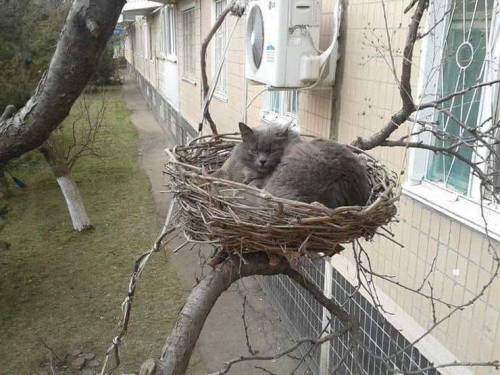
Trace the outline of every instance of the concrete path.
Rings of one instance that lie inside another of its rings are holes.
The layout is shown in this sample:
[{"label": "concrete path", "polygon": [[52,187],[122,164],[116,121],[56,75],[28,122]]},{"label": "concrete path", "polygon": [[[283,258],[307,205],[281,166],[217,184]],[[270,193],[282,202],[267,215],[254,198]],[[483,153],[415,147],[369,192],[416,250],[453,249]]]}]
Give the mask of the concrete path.
[{"label": "concrete path", "polygon": [[[197,345],[196,351],[192,359],[189,374],[205,374],[219,370],[225,361],[242,356],[249,355],[242,318],[243,304],[243,297],[247,296],[246,312],[245,316],[248,326],[248,333],[251,344],[261,354],[271,354],[288,347],[291,343],[284,326],[277,312],[264,300],[265,296],[255,278],[248,278],[233,285],[219,300],[208,318]],[[162,170],[166,158],[163,149],[172,145],[171,139],[154,117],[134,82],[130,81],[123,85],[123,97],[132,114],[130,118],[140,133],[140,161],[151,182],[152,192],[157,205],[159,219],[163,223],[170,196],[161,192],[164,188]],[[179,278],[187,295],[195,282],[196,277],[201,277],[209,269],[200,267],[200,258],[198,251],[181,250],[179,253],[170,255],[172,263],[176,267]],[[276,374],[290,374],[298,362],[288,357],[276,362],[249,362],[233,367],[229,374],[264,374],[264,372],[254,366],[261,366]],[[210,255],[202,249],[200,255],[205,256]],[[168,332],[162,332],[158,334],[167,336]],[[296,374],[304,374],[303,369]],[[183,243],[179,238],[178,243]],[[175,243],[171,248],[175,249]]]}]

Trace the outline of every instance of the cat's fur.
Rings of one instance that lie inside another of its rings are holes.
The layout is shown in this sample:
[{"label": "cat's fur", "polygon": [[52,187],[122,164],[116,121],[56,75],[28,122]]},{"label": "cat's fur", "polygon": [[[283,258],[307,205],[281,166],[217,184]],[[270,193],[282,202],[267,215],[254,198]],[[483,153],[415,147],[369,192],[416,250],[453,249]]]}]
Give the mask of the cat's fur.
[{"label": "cat's fur", "polygon": [[332,209],[341,206],[364,205],[368,199],[370,191],[366,170],[359,160],[348,147],[335,142],[317,138],[309,142],[301,141],[299,135],[288,128],[277,125],[266,125],[253,129],[240,122],[239,126],[243,142],[235,146],[231,155],[221,168],[212,175],[251,185],[265,190],[274,196],[309,203],[318,202]]},{"label": "cat's fur", "polygon": [[310,142],[302,142],[296,143],[287,148],[279,163],[263,188],[271,194],[278,197],[310,203],[317,202],[331,208],[342,206],[365,205],[369,197],[370,189],[365,168],[358,159],[348,147],[335,142],[321,139],[316,139]]},{"label": "cat's fur", "polygon": [[231,155],[226,161],[220,169],[214,172],[213,176],[227,179],[251,185],[259,188],[263,187],[266,181],[279,163],[287,147],[291,144],[300,141],[299,135],[287,127],[276,125],[265,125],[252,129],[243,123],[239,123],[240,133],[241,131],[242,142],[234,147]]}]

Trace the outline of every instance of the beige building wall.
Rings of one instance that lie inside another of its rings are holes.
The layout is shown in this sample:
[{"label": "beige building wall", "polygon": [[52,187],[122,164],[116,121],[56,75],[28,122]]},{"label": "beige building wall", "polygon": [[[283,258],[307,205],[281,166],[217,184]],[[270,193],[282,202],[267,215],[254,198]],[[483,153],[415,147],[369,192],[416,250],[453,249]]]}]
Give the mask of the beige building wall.
[{"label": "beige building wall", "polygon": [[[337,139],[341,142],[349,143],[359,136],[368,136],[383,126],[400,106],[399,92],[390,68],[371,43],[375,40],[385,41],[384,16],[380,0],[349,0],[344,10],[344,26],[341,38],[341,59],[335,88],[301,92],[298,119],[301,132]],[[371,258],[375,271],[382,274],[395,275],[400,283],[416,289],[422,283],[435,259],[435,269],[430,280],[433,284],[435,297],[440,297],[454,304],[464,303],[477,293],[488,280],[492,270],[492,262],[485,236],[434,208],[403,193],[399,205],[399,222],[392,225],[395,240],[402,244],[403,248],[380,236],[373,243],[364,243]],[[460,360],[483,361],[500,357],[500,314],[499,309],[500,281],[496,280],[487,292],[472,306],[459,313],[433,331],[434,337],[448,350]],[[177,6],[177,49],[179,68],[180,113],[195,129],[200,118],[201,88],[199,57],[200,37],[205,36],[212,25],[214,8],[212,0],[178,1]],[[261,86],[247,85],[244,78],[245,60],[245,22],[243,18],[236,27],[227,58],[227,98],[215,97],[211,105],[211,112],[220,132],[236,131],[238,122],[242,120],[245,104],[262,90]],[[432,307],[428,301],[395,285],[376,281],[380,289],[425,329],[432,326]],[[195,38],[196,74],[193,80],[183,79],[182,11],[189,6],[195,6]],[[402,12],[407,3],[399,0],[385,0],[392,44],[395,50],[403,49],[409,17]],[[405,150],[378,149],[370,152],[396,172],[408,171],[408,154]],[[323,0],[320,48],[325,49],[330,42],[335,0]],[[247,112],[247,123],[254,127],[261,122],[261,111],[266,108],[266,94],[261,94]],[[139,45],[134,55],[136,69],[154,84],[154,64],[144,59]],[[420,43],[416,44],[414,64],[413,89],[415,98],[418,80]],[[437,319],[444,317],[450,310],[447,306],[436,304]],[[213,76],[212,56],[213,49],[209,48],[208,75]],[[226,21],[227,33],[231,32],[236,20],[232,16]],[[398,76],[401,64],[400,54],[394,55]],[[488,368],[478,368],[476,374],[493,372]],[[408,127],[403,127],[395,136],[405,135]],[[129,50],[127,54],[129,61],[131,54]],[[498,249],[498,243],[491,244]]]},{"label": "beige building wall", "polygon": [[[227,97],[225,98],[215,95],[210,108],[213,118],[221,132],[231,132],[236,131],[238,122],[244,120],[245,102],[250,102],[252,98],[257,97],[247,110],[247,123],[251,126],[258,126],[261,122],[261,114],[267,107],[267,93],[262,93],[264,86],[248,83],[245,79],[245,19],[241,18],[237,25],[232,38],[226,59],[227,63]],[[302,132],[319,136],[330,137],[331,119],[332,88],[327,88],[320,90],[300,92],[298,122]],[[326,49],[330,43],[333,27],[332,23],[333,9],[333,1],[327,0],[322,11],[322,19],[320,49]],[[212,26],[215,19],[214,10],[214,4],[212,0],[202,1],[202,23],[203,35],[206,35]],[[216,72],[213,66],[213,46],[211,46],[207,60],[209,81]],[[228,36],[237,22],[236,17],[228,17],[225,21]]]},{"label": "beige building wall", "polygon": [[[402,284],[415,288],[420,286],[429,272],[436,257],[435,270],[431,277],[434,295],[455,304],[463,304],[477,294],[488,281],[493,264],[485,235],[414,199],[403,193],[399,206],[399,222],[392,225],[395,240],[402,244],[403,248],[380,236],[371,244],[365,244],[376,272],[389,275],[395,275]],[[386,42],[383,9],[380,1],[360,0],[349,0],[345,15],[345,28],[342,38],[342,60],[337,89],[338,93],[335,116],[338,120],[336,131],[340,142],[349,143],[358,136],[368,136],[382,127],[401,106],[399,91],[387,62],[369,45],[376,39]],[[457,314],[433,331],[433,335],[450,351],[461,360],[484,361],[500,357],[500,322],[499,318],[500,280],[496,280],[488,291],[471,307]],[[433,325],[431,304],[425,299],[398,286],[380,282],[376,282],[385,293],[426,329]],[[409,17],[402,12],[407,3],[399,0],[385,0],[393,49],[401,51],[404,45]],[[370,152],[396,172],[408,172],[408,153],[403,149],[380,149]],[[413,82],[413,93],[416,98],[419,72],[419,56],[421,44],[417,43],[415,51]],[[436,304],[436,315],[439,320],[451,311],[448,307]],[[402,56],[395,54],[395,63],[399,77]],[[394,138],[405,135],[408,130],[406,126],[394,134]],[[491,368],[477,368],[475,374],[494,372]],[[499,249],[499,243],[493,242],[493,246]],[[423,291],[430,292],[426,286]]]},{"label": "beige building wall", "polygon": [[[247,111],[247,123],[251,126],[258,126],[261,122],[261,112],[265,105],[267,94],[257,95],[262,91],[263,86],[248,84],[245,79],[245,21],[244,17],[238,21],[235,17],[230,16],[224,21],[228,36],[236,26],[233,34],[226,59],[226,66],[227,92],[225,97],[215,94],[210,106],[210,110],[213,118],[220,132],[224,133],[237,131],[239,122],[244,120],[245,103],[245,98],[248,98],[248,103],[254,96],[258,95],[256,99]],[[214,3],[212,0],[202,1],[202,23],[203,35],[207,35],[212,26],[215,19],[214,8]],[[208,49],[207,64],[207,72],[210,83],[215,74],[215,68],[213,63],[214,55],[213,42]]]},{"label": "beige building wall", "polygon": [[[179,84],[180,82],[179,92],[180,112],[185,119],[196,129],[201,118],[201,79],[199,55],[200,47],[200,8],[201,4],[200,1],[179,1],[177,5],[177,47],[179,70]],[[189,78],[184,71],[183,62],[185,53],[182,38],[184,25],[183,22],[182,12],[194,6],[194,23],[195,27],[194,44],[195,74]]]}]

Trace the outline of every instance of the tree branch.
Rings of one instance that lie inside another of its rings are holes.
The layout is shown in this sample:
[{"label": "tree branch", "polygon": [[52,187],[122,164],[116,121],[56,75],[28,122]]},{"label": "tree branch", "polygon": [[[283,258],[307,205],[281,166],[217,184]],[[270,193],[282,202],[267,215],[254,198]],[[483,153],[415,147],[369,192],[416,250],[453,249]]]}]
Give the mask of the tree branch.
[{"label": "tree branch", "polygon": [[155,374],[172,375],[185,374],[193,350],[207,317],[221,294],[234,282],[238,279],[253,275],[273,275],[283,273],[289,266],[288,262],[282,257],[277,264],[271,265],[265,254],[255,253],[257,254],[245,255],[245,262],[238,256],[234,255],[218,267],[214,269],[193,288],[186,301],[168,338],[160,359],[157,363]]},{"label": "tree branch", "polygon": [[435,108],[439,104],[443,103],[457,96],[461,96],[475,89],[487,86],[491,86],[495,84],[500,83],[500,79],[479,83],[462,90],[454,92],[450,94],[433,101],[426,103],[420,104],[418,109]]},{"label": "tree branch", "polygon": [[410,142],[391,140],[385,140],[380,146],[393,147],[403,147],[424,149],[432,151],[436,153],[440,153],[453,156],[470,166],[477,175],[482,181],[487,181],[488,177],[477,165],[466,158],[457,151],[452,150],[458,146],[455,144],[448,147],[441,147],[421,142]]},{"label": "tree branch", "polygon": [[258,360],[275,359],[290,353],[303,344],[310,343],[317,345],[332,339],[347,331],[352,331],[353,339],[357,342],[358,323],[332,299],[328,299],[318,287],[308,278],[292,268],[285,258],[280,257],[277,262],[269,262],[267,255],[260,253],[254,254],[246,254],[243,259],[238,255],[233,255],[224,263],[214,269],[194,287],[181,311],[168,339],[156,367],[155,374],[170,375],[184,374],[186,370],[193,350],[207,317],[221,294],[236,280],[253,275],[269,275],[284,274],[296,282],[309,292],[323,306],[334,316],[342,322],[345,328],[340,331],[321,338],[305,338],[284,352],[272,355],[260,355],[256,354],[248,357],[241,357],[235,360],[228,362],[218,374],[226,374],[231,366],[244,360]]},{"label": "tree branch", "polygon": [[[241,18],[244,9],[237,5],[237,1],[233,0],[221,13],[218,17],[207,35],[201,44],[200,55],[200,61],[202,84],[203,99],[206,99],[209,92],[209,87],[206,62],[207,52],[208,46],[213,37],[221,26],[228,14],[232,13]],[[210,114],[207,103],[203,116],[209,124],[213,135],[218,135],[217,127]],[[200,123],[200,132],[202,129],[202,123]]]},{"label": "tree branch", "polygon": [[4,162],[21,155],[40,146],[67,116],[73,104],[80,94],[95,71],[101,55],[113,31],[125,0],[75,0],[68,15],[55,52],[52,58],[47,74],[42,78],[36,91],[23,108],[8,118],[0,121],[0,162]]},{"label": "tree branch", "polygon": [[411,20],[404,49],[403,56],[402,71],[400,81],[400,94],[402,101],[402,108],[392,116],[390,121],[380,130],[368,138],[358,137],[353,143],[353,145],[364,150],[368,150],[378,146],[405,122],[416,109],[412,96],[411,85],[411,74],[412,70],[414,46],[418,36],[418,29],[424,12],[428,5],[428,0],[418,0],[416,8]]}]

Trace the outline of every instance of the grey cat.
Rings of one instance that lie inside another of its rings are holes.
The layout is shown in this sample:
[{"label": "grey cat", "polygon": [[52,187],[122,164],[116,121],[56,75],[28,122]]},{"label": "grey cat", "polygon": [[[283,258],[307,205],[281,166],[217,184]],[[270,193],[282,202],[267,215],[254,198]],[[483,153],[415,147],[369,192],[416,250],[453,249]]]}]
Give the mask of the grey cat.
[{"label": "grey cat", "polygon": [[370,189],[365,168],[354,154],[347,146],[331,141],[317,138],[309,142],[302,141],[297,133],[288,128],[275,125],[265,125],[253,130],[241,122],[239,126],[243,142],[235,146],[230,157],[219,170],[215,172],[214,176],[232,180],[260,188],[277,197],[309,203],[318,202],[332,209],[341,206],[365,205],[369,197]]},{"label": "grey cat", "polygon": [[365,168],[354,154],[347,146],[323,139],[315,139],[310,142],[298,142],[287,148],[279,163],[264,185],[264,190],[277,197],[309,203],[318,202],[330,208],[342,206],[365,205],[369,197],[370,187]]},{"label": "grey cat", "polygon": [[241,143],[234,147],[231,155],[220,169],[213,173],[213,176],[247,184],[260,188],[262,188],[269,177],[280,162],[283,155],[287,147],[293,143],[300,142],[300,138],[297,133],[292,130],[287,126],[271,125],[265,125],[252,129],[243,123],[239,123],[239,127],[242,139]]}]

